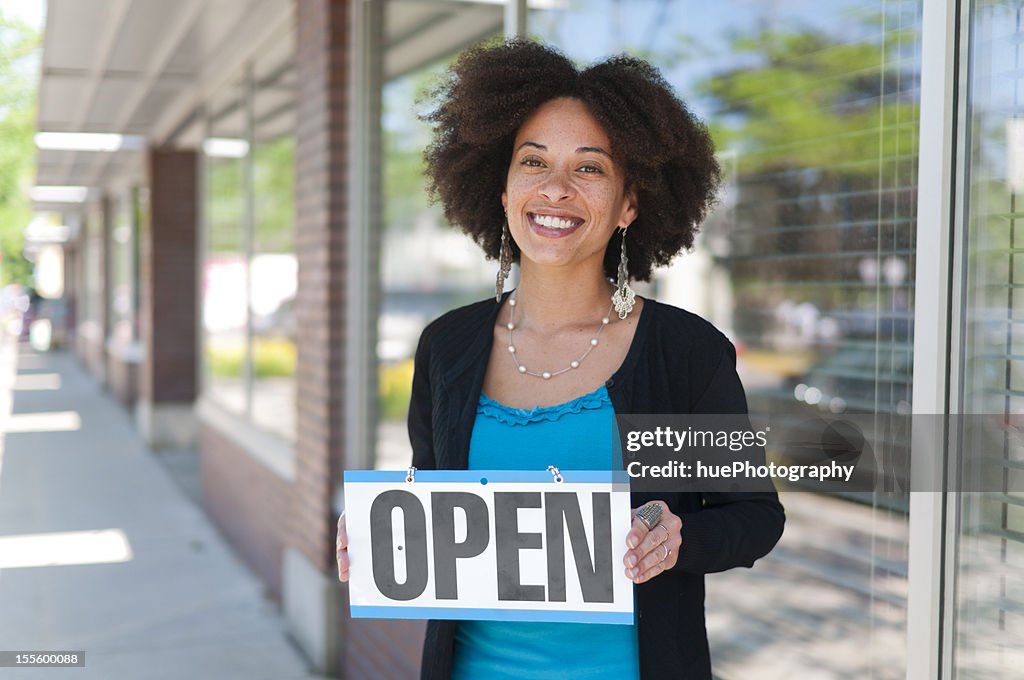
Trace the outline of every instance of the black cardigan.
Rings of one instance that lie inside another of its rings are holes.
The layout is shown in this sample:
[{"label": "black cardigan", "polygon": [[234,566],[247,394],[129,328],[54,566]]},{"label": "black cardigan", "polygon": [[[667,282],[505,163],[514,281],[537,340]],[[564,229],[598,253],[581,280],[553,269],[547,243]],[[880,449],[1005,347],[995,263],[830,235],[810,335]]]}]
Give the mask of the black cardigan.
[{"label": "black cardigan", "polygon": [[[775,492],[769,493],[689,493],[631,494],[633,508],[658,497],[683,519],[682,545],[676,566],[635,588],[639,630],[641,680],[712,678],[704,615],[704,574],[752,564],[771,550],[782,534],[785,514]],[[746,398],[735,370],[735,351],[730,341],[708,322],[690,312],[646,299],[634,337],[623,364],[605,384],[617,414],[701,413],[716,414],[747,413]],[[467,469],[471,433],[488,361],[499,305],[492,299],[453,310],[431,323],[422,333],[416,353],[408,426],[413,452],[413,465],[420,469]],[[427,627],[421,674],[422,680],[449,680],[452,666],[457,621],[430,621]]]}]

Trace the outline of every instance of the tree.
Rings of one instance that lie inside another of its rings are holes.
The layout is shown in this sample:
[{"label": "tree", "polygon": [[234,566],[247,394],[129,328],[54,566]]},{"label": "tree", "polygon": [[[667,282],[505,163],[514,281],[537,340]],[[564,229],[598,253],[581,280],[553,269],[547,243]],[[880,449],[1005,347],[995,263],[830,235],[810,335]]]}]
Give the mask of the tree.
[{"label": "tree", "polygon": [[15,281],[28,284],[31,274],[31,265],[23,256],[24,229],[31,219],[33,210],[26,191],[31,184],[35,158],[34,136],[36,108],[35,96],[37,64],[40,36],[38,32],[23,22],[7,17],[0,10],[0,248],[3,257],[0,267],[0,285]]},{"label": "tree", "polygon": [[865,40],[843,43],[813,28],[784,32],[763,29],[751,35],[735,35],[731,41],[730,53],[756,63],[721,73],[699,83],[696,90],[716,103],[718,124],[710,126],[718,148],[735,148],[743,153],[747,171],[757,171],[830,166],[842,158],[852,174],[876,174],[878,169],[870,164],[878,158],[900,156],[916,146],[918,107],[916,96],[917,70],[908,70],[899,58],[901,49],[917,39],[913,30],[892,31],[881,36],[885,44]]},{"label": "tree", "polygon": [[[859,37],[833,36],[817,28],[760,29],[731,37],[729,51],[740,65],[698,82],[696,90],[710,102],[715,112],[710,129],[718,148],[728,152],[732,160],[729,179],[736,201],[731,220],[735,225],[729,260],[739,308],[753,311],[737,321],[738,327],[749,321],[752,337],[763,332],[764,315],[757,312],[785,301],[813,302],[819,309],[865,312],[882,308],[875,285],[862,282],[861,260],[881,257],[880,253],[909,260],[914,247],[912,223],[915,214],[919,62],[913,58],[917,29],[886,29],[900,23],[865,15],[862,30],[850,32]],[[893,290],[892,308],[905,307],[904,290]]]}]

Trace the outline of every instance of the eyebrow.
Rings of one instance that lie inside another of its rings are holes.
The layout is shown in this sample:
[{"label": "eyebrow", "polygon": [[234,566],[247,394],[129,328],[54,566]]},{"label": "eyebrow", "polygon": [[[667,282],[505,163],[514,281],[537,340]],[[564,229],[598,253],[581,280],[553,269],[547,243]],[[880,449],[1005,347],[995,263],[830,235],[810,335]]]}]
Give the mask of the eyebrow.
[{"label": "eyebrow", "polygon": [[[597,147],[580,147],[576,149],[576,153],[596,153],[604,155],[610,158],[612,158],[611,154],[603,148]],[[528,146],[547,151],[547,146],[531,141],[525,141],[515,150],[518,151],[524,147]]]}]

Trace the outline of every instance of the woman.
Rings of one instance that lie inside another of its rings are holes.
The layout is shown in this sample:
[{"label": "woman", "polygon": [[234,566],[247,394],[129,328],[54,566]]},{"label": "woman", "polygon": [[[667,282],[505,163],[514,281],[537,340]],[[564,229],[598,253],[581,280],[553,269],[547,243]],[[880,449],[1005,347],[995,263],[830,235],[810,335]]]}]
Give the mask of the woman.
[{"label": "woman", "polygon": [[[435,126],[435,140],[425,153],[432,192],[442,201],[447,219],[472,236],[499,265],[496,298],[452,311],[425,328],[416,353],[409,424],[414,466],[421,469],[544,469],[556,451],[560,469],[622,468],[612,456],[610,430],[615,413],[746,413],[746,401],[735,371],[734,346],[708,322],[688,312],[634,296],[628,280],[648,280],[652,269],[692,245],[694,234],[713,200],[720,176],[709,136],[653,67],[637,59],[618,57],[579,71],[561,54],[533,42],[515,41],[469,50],[460,57],[436,95],[441,104],[428,118]],[[711,678],[704,618],[704,574],[751,564],[770,550],[781,535],[785,515],[775,493],[633,494],[634,522],[627,536],[626,575],[636,583],[636,626],[434,621],[428,623],[422,678]],[[347,581],[348,557],[343,520],[339,519],[339,577]],[[520,262],[520,286],[510,294],[501,292],[511,261]]]}]

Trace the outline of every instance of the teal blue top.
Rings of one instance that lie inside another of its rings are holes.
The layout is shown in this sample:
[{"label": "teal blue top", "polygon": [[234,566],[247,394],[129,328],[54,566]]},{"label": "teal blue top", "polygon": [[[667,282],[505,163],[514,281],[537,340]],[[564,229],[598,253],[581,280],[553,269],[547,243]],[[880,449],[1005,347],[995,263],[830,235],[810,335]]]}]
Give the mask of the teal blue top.
[{"label": "teal blue top", "polygon": [[[452,679],[457,680],[507,680],[527,678],[542,680],[570,678],[581,680],[639,680],[637,626],[600,624],[464,621],[458,624]],[[501,469],[544,470],[554,464],[562,471],[577,470],[621,469],[621,462],[612,465],[612,441],[614,410],[604,385],[593,392],[561,405],[528,409],[515,409],[496,402],[481,393],[473,429],[469,452],[469,469]]]}]

